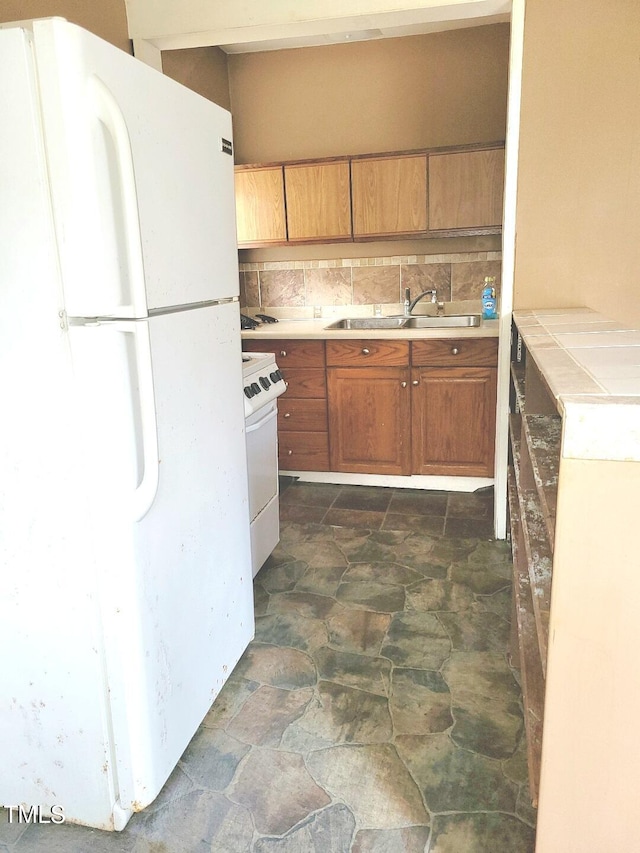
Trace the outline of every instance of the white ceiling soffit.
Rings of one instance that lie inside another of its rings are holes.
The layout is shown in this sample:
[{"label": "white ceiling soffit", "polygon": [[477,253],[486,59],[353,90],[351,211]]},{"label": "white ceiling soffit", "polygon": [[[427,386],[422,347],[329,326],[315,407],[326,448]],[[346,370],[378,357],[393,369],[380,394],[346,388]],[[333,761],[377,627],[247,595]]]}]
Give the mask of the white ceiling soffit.
[{"label": "white ceiling soffit", "polygon": [[[416,4],[410,8],[393,8],[393,0],[273,0],[265,4],[264,0],[215,0],[191,0],[178,4],[170,0],[126,0],[130,37],[149,41],[162,50],[218,45],[228,53],[237,53],[340,43],[380,38],[398,37],[510,20],[511,0],[408,0]],[[179,4],[180,16],[175,14]]]},{"label": "white ceiling soffit", "polygon": [[325,32],[315,35],[290,35],[285,38],[217,45],[228,54],[235,54],[335,44],[340,44],[386,38],[395,38],[496,23],[509,22],[510,14],[506,14],[434,22],[419,24],[407,24],[399,26],[389,26],[382,28],[349,31]]}]

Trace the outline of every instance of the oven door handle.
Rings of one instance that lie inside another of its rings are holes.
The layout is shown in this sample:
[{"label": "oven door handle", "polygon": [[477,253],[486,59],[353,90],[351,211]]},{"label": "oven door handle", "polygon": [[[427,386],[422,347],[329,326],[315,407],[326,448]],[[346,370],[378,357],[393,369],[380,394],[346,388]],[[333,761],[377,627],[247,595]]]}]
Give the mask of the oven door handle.
[{"label": "oven door handle", "polygon": [[247,434],[257,430],[270,420],[277,417],[277,408],[274,407],[269,413],[255,423],[251,425],[246,427],[246,432]]}]

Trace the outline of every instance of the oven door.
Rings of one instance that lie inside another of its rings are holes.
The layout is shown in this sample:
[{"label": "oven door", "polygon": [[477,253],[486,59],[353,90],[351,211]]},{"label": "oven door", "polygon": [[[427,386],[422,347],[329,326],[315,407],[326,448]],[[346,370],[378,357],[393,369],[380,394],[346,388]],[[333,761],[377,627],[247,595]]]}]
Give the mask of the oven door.
[{"label": "oven door", "polygon": [[253,573],[254,577],[279,541],[278,469],[277,446],[277,405],[274,401],[248,418],[246,422],[246,435],[249,488],[249,499],[251,523],[251,538]]}]

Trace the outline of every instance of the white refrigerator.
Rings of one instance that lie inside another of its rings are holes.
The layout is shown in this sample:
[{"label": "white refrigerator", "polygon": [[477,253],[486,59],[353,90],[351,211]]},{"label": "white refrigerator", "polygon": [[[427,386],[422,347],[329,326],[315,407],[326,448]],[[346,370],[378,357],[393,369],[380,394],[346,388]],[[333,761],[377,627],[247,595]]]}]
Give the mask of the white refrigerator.
[{"label": "white refrigerator", "polygon": [[0,805],[37,807],[88,826],[118,830],[158,794],[254,633],[230,114],[83,30],[58,18],[0,28],[0,643]]}]

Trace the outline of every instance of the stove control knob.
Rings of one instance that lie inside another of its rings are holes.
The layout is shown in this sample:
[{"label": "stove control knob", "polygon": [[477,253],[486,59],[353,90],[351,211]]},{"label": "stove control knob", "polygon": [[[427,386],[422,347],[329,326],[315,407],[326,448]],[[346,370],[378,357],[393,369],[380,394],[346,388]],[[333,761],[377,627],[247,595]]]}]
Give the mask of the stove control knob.
[{"label": "stove control knob", "polygon": [[248,399],[255,395],[252,389],[251,386],[245,386],[244,388],[244,392]]},{"label": "stove control knob", "polygon": [[270,373],[270,378],[273,383],[276,383],[281,377],[278,371],[277,370]]},{"label": "stove control knob", "polygon": [[251,388],[254,394],[257,394],[261,392],[261,388],[259,387],[258,383],[254,382],[251,384]]},{"label": "stove control knob", "polygon": [[259,379],[260,383],[265,390],[269,388],[271,384],[269,380],[265,377],[261,376]]},{"label": "stove control knob", "polygon": [[279,369],[276,369],[275,373],[276,373],[278,380],[284,381],[284,379],[283,375]]}]

